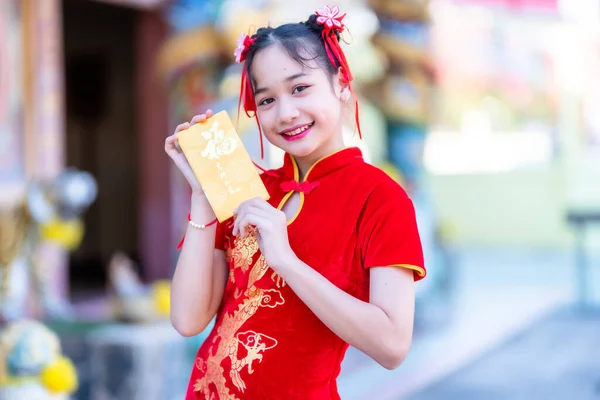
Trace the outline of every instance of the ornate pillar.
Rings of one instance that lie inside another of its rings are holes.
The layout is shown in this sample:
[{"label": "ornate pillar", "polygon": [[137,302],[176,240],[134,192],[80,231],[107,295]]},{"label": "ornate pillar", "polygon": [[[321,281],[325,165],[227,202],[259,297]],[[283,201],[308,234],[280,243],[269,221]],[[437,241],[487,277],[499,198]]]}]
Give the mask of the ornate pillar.
[{"label": "ornate pillar", "polygon": [[[26,169],[28,177],[43,178],[51,178],[57,175],[65,166],[64,114],[62,27],[61,10],[62,4],[60,0],[21,0],[23,59],[23,72],[24,126]],[[48,276],[55,280],[51,283],[62,297],[66,294],[68,278],[67,269],[68,264],[67,253],[55,246],[43,244],[38,255],[39,259],[47,268]]]},{"label": "ornate pillar", "polygon": [[164,84],[155,67],[155,61],[161,45],[168,33],[166,24],[161,14],[156,11],[141,11],[138,16],[135,38],[136,58],[136,95],[138,107],[137,120],[138,141],[139,198],[139,250],[145,278],[150,281],[169,277],[172,262],[170,257],[171,243],[171,231],[170,227],[171,215],[171,178],[170,173],[171,163],[164,151],[164,141],[170,130],[168,119],[168,99]]}]

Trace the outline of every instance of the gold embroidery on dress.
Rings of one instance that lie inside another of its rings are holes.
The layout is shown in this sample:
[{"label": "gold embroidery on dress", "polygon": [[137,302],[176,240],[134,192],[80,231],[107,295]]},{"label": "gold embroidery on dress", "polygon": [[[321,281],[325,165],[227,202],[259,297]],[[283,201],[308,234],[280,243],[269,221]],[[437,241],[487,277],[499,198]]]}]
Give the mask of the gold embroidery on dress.
[{"label": "gold embroidery on dress", "polygon": [[280,287],[284,287],[286,284],[285,280],[278,274],[275,272],[273,272],[272,276],[271,274],[271,279],[275,282],[277,287],[280,288]]},{"label": "gold embroidery on dress", "polygon": [[[234,272],[235,268],[240,268],[245,273],[252,264],[253,259],[259,248],[256,236],[256,228],[252,227],[248,227],[248,234],[243,238],[237,237],[234,241],[234,246],[228,257],[233,264],[233,268],[230,269],[229,277],[232,283],[235,283]],[[259,279],[254,279],[253,274],[262,277],[264,274],[263,267],[265,271],[268,267],[262,255],[261,255],[250,272],[249,282],[247,287],[249,288],[253,286],[255,281]],[[243,290],[237,286],[233,296],[237,299],[242,295]],[[255,272],[257,268],[257,263],[261,271]]]},{"label": "gold embroidery on dress", "polygon": [[[259,307],[265,307],[274,308],[285,303],[284,299],[279,291],[275,289],[259,289],[254,284],[263,277],[268,269],[264,256],[261,254],[250,270],[247,289],[243,292],[245,299],[232,314],[225,313],[212,342],[207,360],[198,357],[195,365],[203,374],[202,378],[196,380],[193,391],[200,392],[209,400],[218,399],[210,391],[211,383],[216,388],[219,400],[239,400],[228,388],[224,369],[221,365],[222,361],[229,357],[231,364],[229,375],[234,386],[243,393],[247,386],[239,374],[247,365],[249,374],[255,372],[252,365],[254,361],[262,362],[263,353],[277,345],[277,339],[253,331],[239,332],[244,323],[256,313]],[[231,258],[235,263],[232,268],[241,268],[247,270],[252,263],[252,260],[258,249],[255,231],[245,238],[235,240]],[[246,357],[238,358],[238,349],[241,344],[247,351]]]},{"label": "gold embroidery on dress", "polygon": [[255,228],[251,229],[249,227],[247,236],[243,238],[237,237],[234,242],[234,247],[231,252],[231,258],[236,268],[241,268],[245,273],[252,264],[253,257],[259,249],[258,242],[256,238],[256,232]]},{"label": "gold embroidery on dress", "polygon": [[254,287],[254,284],[263,277],[268,269],[269,268],[263,255],[261,254],[249,274],[248,283],[248,288]]},{"label": "gold embroidery on dress", "polygon": [[[229,270],[229,280],[235,284],[234,269],[239,267],[245,273],[252,263],[252,260],[259,248],[256,238],[256,228],[249,227],[248,234],[245,238],[236,238],[234,242],[234,247],[231,251],[227,252],[226,257],[228,264],[233,262],[234,267]],[[249,279],[248,287],[252,287],[255,282],[261,278],[269,267],[267,264],[262,253],[256,263],[260,266],[256,270],[256,264],[251,273]],[[275,272],[270,276],[278,288],[286,286],[285,281]],[[235,298],[239,298],[242,292],[236,289],[235,294]]]}]

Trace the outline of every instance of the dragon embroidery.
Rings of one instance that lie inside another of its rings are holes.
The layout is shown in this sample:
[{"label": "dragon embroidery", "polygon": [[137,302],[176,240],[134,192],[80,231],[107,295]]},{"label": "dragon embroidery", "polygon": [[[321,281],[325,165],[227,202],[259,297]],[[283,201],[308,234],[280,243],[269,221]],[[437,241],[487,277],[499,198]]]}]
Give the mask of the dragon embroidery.
[{"label": "dragon embroidery", "polygon": [[[262,362],[263,353],[277,345],[277,339],[252,331],[240,331],[243,326],[257,311],[261,307],[275,308],[285,303],[280,291],[276,289],[262,289],[255,286],[256,282],[263,278],[269,268],[262,253],[252,265],[252,261],[259,249],[255,230],[244,238],[236,238],[233,248],[227,254],[228,261],[232,263],[229,279],[234,281],[233,270],[239,268],[245,273],[252,266],[249,272],[247,288],[236,288],[234,295],[236,299],[243,295],[245,298],[234,312],[225,314],[221,322],[216,328],[216,334],[208,351],[209,355],[207,359],[197,358],[195,365],[204,375],[194,383],[194,391],[201,393],[209,400],[238,400],[237,396],[228,389],[224,368],[220,365],[224,359],[229,359],[231,366],[229,374],[232,383],[242,394],[247,386],[239,374],[246,366],[250,374],[254,373],[253,365],[254,361]],[[271,277],[276,283],[278,288],[286,284],[275,272]],[[238,351],[240,345],[246,349],[247,353],[245,357],[239,358]],[[210,389],[211,384],[216,387],[218,398]]]}]

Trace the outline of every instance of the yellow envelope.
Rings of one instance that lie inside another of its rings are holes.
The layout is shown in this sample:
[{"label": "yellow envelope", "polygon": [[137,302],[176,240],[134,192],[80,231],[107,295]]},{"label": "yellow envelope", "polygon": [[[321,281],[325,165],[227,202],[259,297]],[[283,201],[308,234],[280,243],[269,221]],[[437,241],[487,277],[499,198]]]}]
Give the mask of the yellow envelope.
[{"label": "yellow envelope", "polygon": [[259,197],[268,200],[269,195],[249,155],[243,145],[226,111],[221,111],[205,121],[195,124],[186,130],[180,131],[177,135],[179,144],[190,165],[202,187],[219,221],[222,222],[233,215],[233,210],[239,206],[242,202],[255,197]]}]

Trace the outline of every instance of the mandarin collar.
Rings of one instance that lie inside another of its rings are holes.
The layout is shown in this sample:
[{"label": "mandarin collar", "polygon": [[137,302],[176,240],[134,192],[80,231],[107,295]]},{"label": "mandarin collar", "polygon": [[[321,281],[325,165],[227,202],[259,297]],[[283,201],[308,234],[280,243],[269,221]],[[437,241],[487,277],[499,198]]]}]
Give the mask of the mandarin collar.
[{"label": "mandarin collar", "polygon": [[[347,147],[330,154],[316,161],[309,169],[304,177],[303,182],[316,182],[325,176],[330,174],[350,164],[363,161],[363,156],[361,150],[357,147]],[[294,157],[288,153],[285,153],[284,158],[283,170],[284,174],[284,180],[291,180],[299,182],[299,171],[297,163]]]}]

